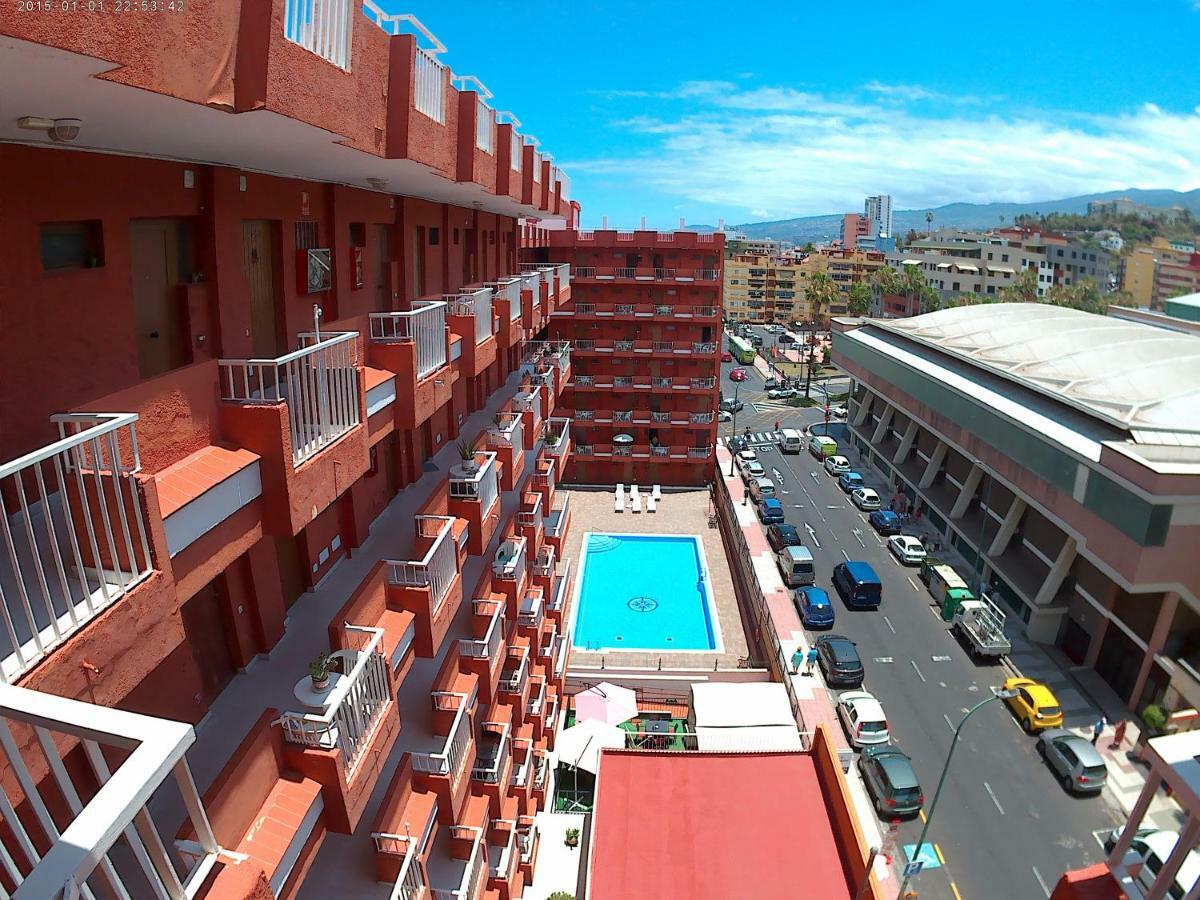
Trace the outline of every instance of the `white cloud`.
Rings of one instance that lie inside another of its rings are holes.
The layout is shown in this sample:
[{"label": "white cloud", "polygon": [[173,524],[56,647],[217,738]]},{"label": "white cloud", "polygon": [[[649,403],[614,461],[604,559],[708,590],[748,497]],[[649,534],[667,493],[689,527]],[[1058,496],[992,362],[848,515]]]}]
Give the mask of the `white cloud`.
[{"label": "white cloud", "polygon": [[1149,103],[1120,115],[1072,116],[1030,108],[1019,115],[935,104],[937,109],[895,103],[894,98],[931,99],[935,94],[913,85],[866,86],[878,98],[861,102],[769,86],[739,88],[729,82],[690,82],[656,96],[671,100],[661,111],[618,121],[617,126],[651,138],[652,149],[635,156],[577,160],[564,164],[570,171],[620,177],[633,189],[653,189],[686,202],[712,204],[761,218],[828,213],[857,208],[866,194],[892,192],[898,208],[915,208],[957,201],[1031,201],[1124,187],[1171,187],[1188,190],[1200,186],[1200,110],[1174,114]]}]

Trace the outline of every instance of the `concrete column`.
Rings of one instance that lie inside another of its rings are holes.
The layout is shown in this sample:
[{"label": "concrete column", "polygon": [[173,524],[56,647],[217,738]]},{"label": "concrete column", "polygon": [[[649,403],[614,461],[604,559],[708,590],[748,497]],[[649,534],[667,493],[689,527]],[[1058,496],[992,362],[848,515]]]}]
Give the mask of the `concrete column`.
[{"label": "concrete column", "polygon": [[1145,900],[1163,900],[1167,895],[1168,889],[1173,886],[1178,871],[1184,861],[1200,840],[1200,818],[1193,816],[1187,822],[1181,833],[1173,851],[1163,865],[1151,888],[1145,895]]},{"label": "concrete column", "polygon": [[875,398],[873,393],[867,390],[854,416],[853,425],[860,428],[868,418]]},{"label": "concrete column", "polygon": [[879,422],[875,429],[871,439],[872,443],[876,444],[880,442],[885,434],[895,410],[891,403],[886,403],[884,411],[880,416]]},{"label": "concrete column", "polygon": [[914,443],[919,431],[919,423],[915,420],[910,420],[907,428],[903,436],[898,449],[892,460],[894,464],[900,464],[910,451]]},{"label": "concrete column", "polygon": [[1152,799],[1156,794],[1163,780],[1160,772],[1152,769],[1135,804],[1130,812],[1125,826],[1106,861],[1111,870],[1118,867],[1129,850],[1131,842],[1141,824]]},{"label": "concrete column", "polygon": [[984,473],[982,467],[974,463],[963,484],[961,491],[950,512],[950,519],[956,519],[961,518],[967,510],[974,496]]},{"label": "concrete column", "polygon": [[945,459],[948,449],[948,445],[944,442],[939,440],[935,448],[928,461],[927,465],[918,485],[919,489],[925,489],[931,486]]},{"label": "concrete column", "polygon": [[1035,606],[1043,606],[1049,604],[1057,593],[1066,577],[1077,555],[1077,546],[1074,537],[1068,536],[1056,560],[1034,600]]},{"label": "concrete column", "polygon": [[1179,596],[1176,592],[1168,592],[1163,599],[1155,625],[1147,645],[1147,651],[1139,669],[1139,673],[1130,696],[1127,700],[1130,704],[1136,703],[1141,696],[1155,657],[1164,647],[1178,606]]},{"label": "concrete column", "polygon": [[1000,528],[987,552],[993,558],[1001,555],[1006,549],[1027,507],[1026,503],[1019,496],[1014,496],[1009,509],[1005,516]]}]

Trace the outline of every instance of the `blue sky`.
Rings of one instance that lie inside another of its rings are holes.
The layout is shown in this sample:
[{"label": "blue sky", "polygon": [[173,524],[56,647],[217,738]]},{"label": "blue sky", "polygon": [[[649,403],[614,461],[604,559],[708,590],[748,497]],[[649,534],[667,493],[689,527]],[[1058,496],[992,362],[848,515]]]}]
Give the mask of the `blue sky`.
[{"label": "blue sky", "polygon": [[1127,187],[1200,188],[1200,78],[1195,55],[1200,42],[1200,0],[1084,0],[975,4],[959,2],[759,3],[497,0],[479,3],[397,5],[391,9],[415,13],[449,47],[444,59],[457,74],[477,74],[493,92],[496,108],[512,110],[567,172],[589,228],[607,214],[613,227],[633,227],[644,214],[650,227],[675,227],[682,216],[690,224],[736,223],[860,209],[865,194],[891,192],[896,208],[921,208],[957,201],[1031,201]]}]

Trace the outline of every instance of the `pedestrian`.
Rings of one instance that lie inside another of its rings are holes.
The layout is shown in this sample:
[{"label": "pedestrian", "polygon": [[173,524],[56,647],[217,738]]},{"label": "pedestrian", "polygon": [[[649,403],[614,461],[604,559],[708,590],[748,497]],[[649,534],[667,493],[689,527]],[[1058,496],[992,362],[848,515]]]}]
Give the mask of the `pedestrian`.
[{"label": "pedestrian", "polygon": [[799,674],[801,664],[804,662],[805,656],[805,652],[802,646],[798,645],[791,658],[792,668],[792,674]]},{"label": "pedestrian", "polygon": [[1095,746],[1108,722],[1105,716],[1103,715],[1093,724],[1093,732],[1091,740],[1092,745]]},{"label": "pedestrian", "polygon": [[1114,731],[1112,743],[1110,745],[1110,749],[1116,750],[1121,746],[1124,740],[1128,724],[1127,719],[1120,719],[1117,724]]},{"label": "pedestrian", "polygon": [[811,675],[818,659],[818,652],[815,647],[809,649],[806,659],[806,675]]},{"label": "pedestrian", "polygon": [[775,420],[774,427],[774,429],[777,433],[780,429],[780,420]]}]

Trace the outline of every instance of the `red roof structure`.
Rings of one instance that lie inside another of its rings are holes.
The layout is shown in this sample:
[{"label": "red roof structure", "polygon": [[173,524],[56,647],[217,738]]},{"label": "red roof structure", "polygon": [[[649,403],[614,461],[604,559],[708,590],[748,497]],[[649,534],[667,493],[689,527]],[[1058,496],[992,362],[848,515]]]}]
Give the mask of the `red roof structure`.
[{"label": "red roof structure", "polygon": [[852,895],[812,753],[715,754],[608,750],[602,756],[596,792],[588,897],[592,900],[624,900],[631,897],[653,897],[657,900],[726,900],[731,897],[790,900],[801,897],[841,900]]}]

